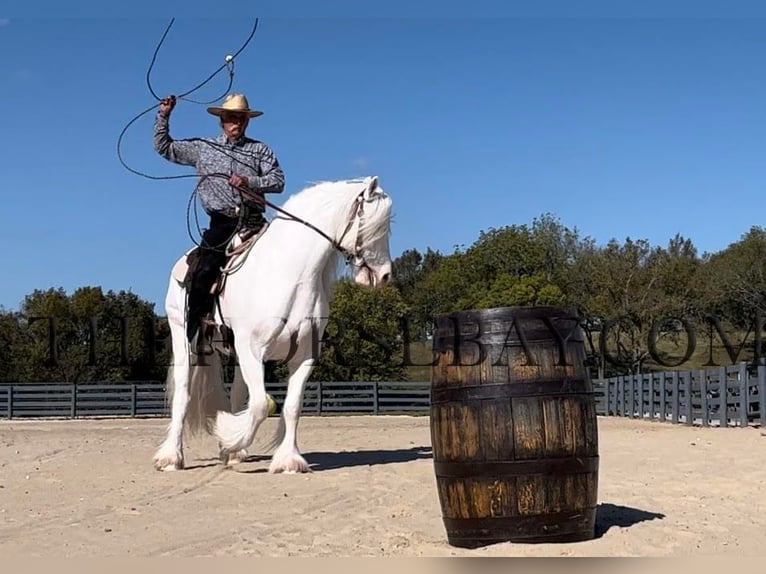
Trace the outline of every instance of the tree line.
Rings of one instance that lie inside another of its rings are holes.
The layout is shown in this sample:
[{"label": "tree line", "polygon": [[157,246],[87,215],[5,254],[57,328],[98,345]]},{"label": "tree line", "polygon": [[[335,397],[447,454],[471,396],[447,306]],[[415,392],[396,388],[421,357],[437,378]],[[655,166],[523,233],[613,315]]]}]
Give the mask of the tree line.
[{"label": "tree line", "polygon": [[[554,305],[570,308],[580,316],[587,343],[587,359],[595,377],[676,368],[686,370],[759,359],[766,312],[766,229],[754,226],[737,241],[715,253],[699,253],[692,240],[676,234],[664,246],[654,246],[644,239],[611,240],[603,246],[549,214],[544,214],[530,223],[483,230],[470,246],[454,246],[452,252],[408,249],[393,261],[394,284],[380,290],[364,289],[341,277],[335,287],[328,328],[321,342],[321,354],[311,380],[356,381],[427,379],[433,318],[440,314],[493,307]],[[98,286],[82,286],[69,295],[62,288],[38,289],[27,295],[18,310],[0,310],[0,382],[57,381],[69,382],[163,380],[171,360],[169,330],[165,316],[150,303],[130,291],[104,291]],[[268,380],[285,380],[284,363],[269,363],[267,373]],[[223,359],[230,372],[236,360]]]}]

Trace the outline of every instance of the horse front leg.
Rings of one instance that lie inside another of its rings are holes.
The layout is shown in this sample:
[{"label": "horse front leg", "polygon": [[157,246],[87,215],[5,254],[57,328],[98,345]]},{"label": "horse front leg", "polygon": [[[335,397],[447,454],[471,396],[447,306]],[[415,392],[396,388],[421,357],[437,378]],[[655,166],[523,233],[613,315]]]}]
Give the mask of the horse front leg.
[{"label": "horse front leg", "polygon": [[283,434],[282,439],[273,456],[268,470],[272,473],[303,473],[310,472],[310,467],[300,452],[297,443],[297,428],[302,406],[305,384],[313,369],[315,361],[313,357],[302,358],[289,362],[290,373],[286,397],[283,407],[281,424]]},{"label": "horse front leg", "polygon": [[[234,369],[234,374],[230,397],[230,408],[232,413],[236,413],[246,409],[248,402],[248,392],[246,384],[243,377],[241,367],[237,365]],[[229,453],[228,465],[238,464],[246,459],[248,455],[248,449],[239,449],[241,450]]]}]

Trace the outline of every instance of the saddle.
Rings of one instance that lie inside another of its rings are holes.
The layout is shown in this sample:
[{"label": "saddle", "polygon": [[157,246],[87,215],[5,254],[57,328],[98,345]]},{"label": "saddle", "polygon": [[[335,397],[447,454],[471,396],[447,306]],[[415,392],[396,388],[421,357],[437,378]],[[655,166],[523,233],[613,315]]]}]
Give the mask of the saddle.
[{"label": "saddle", "polygon": [[[267,229],[269,222],[265,222],[257,231],[250,229],[245,229],[234,235],[227,245],[225,262],[217,277],[213,282],[210,290],[219,319],[218,327],[223,337],[224,346],[228,352],[233,343],[231,334],[224,323],[220,307],[219,297],[224,292],[227,277],[241,267],[254,245]],[[192,278],[197,271],[200,258],[200,247],[196,246],[190,250],[175,263],[170,276],[186,289],[190,288]]]},{"label": "saddle", "polygon": [[[227,276],[236,271],[246,258],[253,246],[266,230],[268,226],[268,221],[258,231],[244,230],[233,237],[226,247],[226,262],[218,277],[214,282],[210,293],[217,296],[224,291]],[[181,285],[186,288],[190,287],[191,278],[196,271],[200,256],[200,246],[195,246],[176,262],[171,272],[172,277]]]}]

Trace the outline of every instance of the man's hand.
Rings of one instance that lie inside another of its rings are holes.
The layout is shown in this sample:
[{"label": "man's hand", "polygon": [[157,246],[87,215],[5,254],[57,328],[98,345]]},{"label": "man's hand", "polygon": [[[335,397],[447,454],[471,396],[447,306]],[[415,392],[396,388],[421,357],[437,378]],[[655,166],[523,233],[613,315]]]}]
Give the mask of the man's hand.
[{"label": "man's hand", "polygon": [[169,117],[172,111],[176,104],[176,97],[172,95],[171,96],[164,98],[160,101],[159,108],[159,113],[164,117]]},{"label": "man's hand", "polygon": [[230,177],[229,182],[230,185],[236,188],[242,188],[240,187],[248,188],[248,180],[246,177],[235,174]]}]

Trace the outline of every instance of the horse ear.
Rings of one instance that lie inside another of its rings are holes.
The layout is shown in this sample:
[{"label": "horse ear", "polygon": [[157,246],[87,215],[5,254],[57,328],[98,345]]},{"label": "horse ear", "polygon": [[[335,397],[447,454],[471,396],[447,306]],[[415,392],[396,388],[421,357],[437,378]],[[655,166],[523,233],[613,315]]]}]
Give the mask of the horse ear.
[{"label": "horse ear", "polygon": [[378,184],[378,175],[372,176],[369,180],[369,182],[364,195],[366,199],[370,199],[373,193],[377,190]]}]

